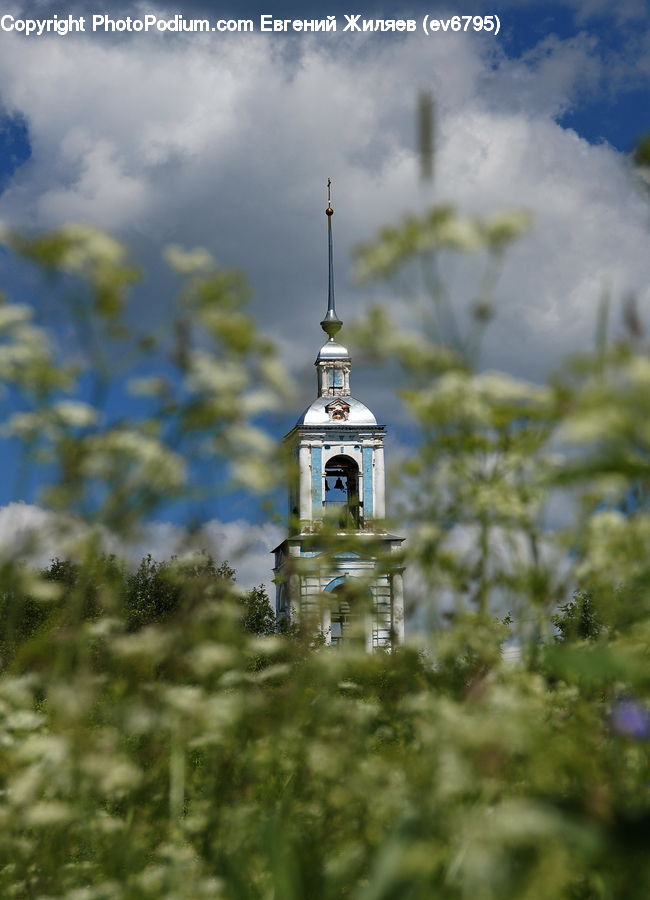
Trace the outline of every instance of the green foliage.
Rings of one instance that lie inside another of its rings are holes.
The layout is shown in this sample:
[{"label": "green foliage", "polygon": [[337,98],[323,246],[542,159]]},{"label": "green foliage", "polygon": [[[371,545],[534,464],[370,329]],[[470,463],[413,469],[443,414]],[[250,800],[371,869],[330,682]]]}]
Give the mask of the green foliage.
[{"label": "green foliage", "polygon": [[242,625],[245,630],[253,634],[264,635],[274,634],[277,629],[275,614],[272,610],[268,594],[263,584],[253,588],[240,599],[244,609],[242,620]]},{"label": "green foliage", "polygon": [[114,556],[103,555],[84,565],[57,558],[35,576],[51,590],[44,599],[15,589],[2,594],[3,615],[0,626],[0,644],[4,666],[9,665],[16,655],[36,646],[36,637],[45,644],[56,632],[73,627],[79,622],[91,623],[112,615],[119,616],[127,632],[131,633],[153,625],[162,625],[187,615],[206,595],[236,604],[240,611],[240,625],[244,632],[255,635],[270,635],[278,629],[265,586],[261,585],[245,592],[235,590],[235,570],[226,562],[217,565],[207,553],[180,560],[155,561],[150,554],[142,558],[136,570],[131,571]]},{"label": "green foliage", "polygon": [[[90,229],[75,228],[32,239],[5,234],[6,244],[55,278],[80,279],[67,313],[81,331],[74,366],[59,358],[56,337],[37,326],[24,305],[0,306],[0,373],[14,402],[5,430],[24,446],[24,472],[39,466],[54,477],[43,498],[67,555],[40,572],[27,562],[34,545],[0,559],[2,662],[0,681],[0,896],[27,898],[180,898],[357,900],[645,898],[650,893],[648,759],[650,740],[650,550],[648,393],[650,378],[642,327],[629,328],[626,340],[610,346],[602,319],[595,353],[571,361],[544,387],[475,368],[476,350],[494,309],[493,294],[504,247],[526,223],[522,213],[506,213],[478,222],[439,208],[387,230],[359,253],[362,275],[415,281],[424,291],[404,312],[402,329],[379,307],[357,329],[358,345],[403,374],[402,396],[419,441],[402,468],[403,522],[410,527],[405,563],[421,577],[420,613],[427,623],[418,643],[367,655],[353,642],[332,651],[306,627],[277,635],[264,589],[238,593],[230,567],[196,555],[162,563],[146,557],[134,573],[102,550],[108,537],[126,542],[169,498],[206,499],[191,472],[198,456],[262,495],[284,464],[257,417],[288,401],[288,377],[243,310],[247,289],[240,275],[217,268],[204,251],[169,250],[168,259],[184,281],[174,331],[141,339],[130,334],[122,317],[135,269],[122,246]],[[440,256],[466,251],[484,256],[490,274],[479,285],[464,325],[438,278]],[[150,404],[144,418],[110,421],[103,404],[110,384],[133,377],[129,386]],[[548,527],[548,499],[560,490],[568,498],[572,520],[561,532]],[[324,530],[318,539],[334,554],[348,538]],[[504,660],[503,644],[516,639],[520,661]]]},{"label": "green foliage", "polygon": [[553,624],[558,630],[558,640],[562,642],[580,640],[593,640],[599,637],[604,627],[594,606],[593,600],[590,594],[583,591],[575,593],[571,601],[561,606],[558,614],[552,617]]},{"label": "green foliage", "polygon": [[150,554],[142,559],[137,569],[125,576],[124,593],[125,613],[129,630],[136,630],[147,625],[163,623],[174,615],[184,615],[195,595],[201,596],[205,590],[216,586],[222,590],[227,589],[234,583],[235,573],[226,561],[217,566],[209,555],[205,554],[186,560],[155,561]]}]

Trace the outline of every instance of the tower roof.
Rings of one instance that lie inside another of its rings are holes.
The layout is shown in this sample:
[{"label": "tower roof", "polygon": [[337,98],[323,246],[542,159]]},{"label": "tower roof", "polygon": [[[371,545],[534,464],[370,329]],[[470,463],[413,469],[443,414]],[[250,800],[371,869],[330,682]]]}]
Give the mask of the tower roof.
[{"label": "tower roof", "polygon": [[350,361],[349,351],[343,346],[332,339],[330,339],[321,347],[316,360],[317,365],[319,361],[334,360]]}]

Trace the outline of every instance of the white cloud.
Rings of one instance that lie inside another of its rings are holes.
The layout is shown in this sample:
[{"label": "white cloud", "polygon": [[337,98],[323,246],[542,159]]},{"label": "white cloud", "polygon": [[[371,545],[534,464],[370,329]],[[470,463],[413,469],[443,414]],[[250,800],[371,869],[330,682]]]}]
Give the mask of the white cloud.
[{"label": "white cloud", "polygon": [[567,353],[592,346],[598,305],[605,290],[610,292],[615,304],[628,292],[635,292],[647,318],[650,308],[647,206],[644,198],[635,192],[619,154],[607,146],[592,147],[574,133],[541,118],[529,121],[516,116],[491,116],[483,112],[465,118],[456,129],[450,124],[450,136],[442,157],[441,167],[455,168],[464,147],[470,146],[473,161],[461,190],[463,203],[485,211],[500,201],[509,204],[522,203],[534,211],[534,227],[509,255],[498,290],[498,322],[488,337],[486,364],[539,379]]},{"label": "white cloud", "polygon": [[[272,574],[273,559],[270,551],[283,539],[282,529],[271,523],[257,525],[241,520],[228,522],[212,519],[204,524],[198,531],[190,533],[180,525],[169,522],[152,522],[143,524],[137,537],[128,544],[112,535],[103,532],[102,543],[107,553],[114,553],[136,565],[148,552],[156,561],[191,552],[202,551],[210,553],[217,562],[227,561],[236,569],[238,585],[245,589],[264,583],[273,603],[275,595]],[[20,558],[36,566],[45,566],[54,558],[74,558],[76,545],[83,532],[80,523],[71,518],[62,517],[35,505],[15,502],[0,508],[0,556]]]},{"label": "white cloud", "polygon": [[273,604],[275,599],[275,588],[272,582],[273,559],[271,552],[284,537],[284,529],[272,523],[256,524],[243,520],[226,522],[216,519],[210,519],[197,532],[190,534],[179,525],[169,522],[155,522],[144,525],[142,536],[135,545],[129,548],[129,557],[136,562],[149,552],[155,559],[164,559],[191,551],[207,551],[218,562],[227,561],[237,570],[237,584],[246,589],[264,583]]},{"label": "white cloud", "polygon": [[[414,151],[414,107],[418,87],[431,84],[437,97],[439,123],[436,196],[481,214],[514,203],[535,210],[535,229],[509,256],[499,292],[499,314],[484,362],[539,378],[564,352],[590,340],[599,294],[608,287],[615,297],[634,289],[648,309],[647,207],[627,178],[624,158],[608,146],[591,146],[553,119],[603,82],[604,64],[595,37],[548,38],[518,59],[506,59],[495,41],[461,34],[434,41],[407,35],[381,40],[369,35],[301,36],[286,53],[268,36],[246,34],[220,37],[217,54],[213,36],[188,35],[176,39],[145,35],[109,41],[93,36],[25,41],[3,34],[0,79],[4,104],[26,116],[33,154],[0,199],[2,217],[43,227],[71,219],[86,219],[121,232],[151,258],[166,242],[206,246],[222,261],[247,268],[256,290],[255,312],[263,327],[276,332],[299,365],[310,362],[319,342],[317,325],[325,298],[324,180],[334,176],[338,304],[345,319],[362,307],[365,295],[344,283],[349,246],[407,209],[423,206]],[[471,265],[460,269],[455,286],[462,303],[476,286]],[[156,289],[149,302],[165,309]]]},{"label": "white cloud", "polygon": [[626,24],[630,22],[634,22],[647,17],[647,3],[643,0],[622,0],[613,5],[607,0],[570,0],[571,5],[575,7],[577,20],[582,23],[594,17],[603,16],[618,23]]},{"label": "white cloud", "polygon": [[[326,289],[324,186],[328,174],[334,178],[337,305],[345,321],[361,310],[369,294],[345,283],[349,247],[407,209],[421,209],[429,199],[417,179],[414,116],[417,91],[428,86],[436,93],[438,116],[435,198],[483,214],[511,204],[527,206],[536,213],[533,230],[509,253],[498,291],[498,316],[486,343],[483,364],[539,379],[567,352],[590,346],[601,291],[609,289],[614,299],[634,290],[646,317],[650,311],[647,205],[629,180],[625,158],[606,144],[593,147],[555,119],[604,87],[608,70],[605,52],[593,37],[549,38],[519,59],[506,59],[499,42],[486,36],[450,35],[438,41],[415,36],[338,35],[289,39],[257,35],[97,38],[23,40],[1,35],[0,86],[2,104],[26,117],[33,156],[16,174],[0,199],[0,217],[44,228],[68,219],[85,219],[119,231],[150,261],[166,243],[206,246],[221,261],[247,269],[256,292],[253,309],[262,327],[276,334],[295,368],[307,372],[320,342],[318,323],[324,309]],[[244,586],[269,578],[272,527],[210,523],[204,529],[218,558],[231,557],[239,537],[253,537],[254,550],[232,559]],[[175,524],[152,525],[137,551],[169,555],[184,542]],[[478,267],[461,259],[447,269],[458,303],[466,306],[477,286]],[[376,378],[359,392],[383,422],[395,413],[384,382]],[[158,276],[143,303],[164,314],[164,276]],[[579,4],[586,21],[605,7],[599,0]],[[314,395],[315,377],[311,373],[295,412]],[[629,20],[636,9],[633,0],[624,5]],[[355,370],[354,385],[365,383]]]},{"label": "white cloud", "polygon": [[[617,4],[612,4],[610,0],[561,0],[563,5],[574,12],[575,18],[578,23],[589,22],[594,19],[604,18],[611,24],[624,24],[646,18],[648,12],[646,0],[618,0]],[[503,0],[502,6],[506,7],[510,6],[520,8],[528,7],[542,15],[546,14],[545,21],[552,25],[558,10],[548,9],[546,4],[540,0]],[[480,6],[484,6],[483,0],[474,0]]]},{"label": "white cloud", "polygon": [[[49,528],[50,520],[50,514],[45,510],[36,506],[23,503],[13,503],[0,508],[0,552],[7,557],[23,553],[28,549],[36,549],[36,543],[40,541],[49,544],[53,537]],[[55,549],[50,555],[48,550],[44,561],[57,555]],[[42,557],[37,549],[35,558],[39,563]]]}]

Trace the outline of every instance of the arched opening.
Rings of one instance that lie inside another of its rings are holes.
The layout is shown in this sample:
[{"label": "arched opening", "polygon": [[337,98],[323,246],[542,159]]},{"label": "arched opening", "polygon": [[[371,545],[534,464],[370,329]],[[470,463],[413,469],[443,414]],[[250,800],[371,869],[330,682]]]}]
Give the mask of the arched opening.
[{"label": "arched opening", "polygon": [[358,528],[360,524],[359,481],[359,469],[357,463],[351,458],[345,455],[339,455],[332,457],[325,465],[325,477],[324,506],[326,511],[331,511],[337,520],[340,527]]}]

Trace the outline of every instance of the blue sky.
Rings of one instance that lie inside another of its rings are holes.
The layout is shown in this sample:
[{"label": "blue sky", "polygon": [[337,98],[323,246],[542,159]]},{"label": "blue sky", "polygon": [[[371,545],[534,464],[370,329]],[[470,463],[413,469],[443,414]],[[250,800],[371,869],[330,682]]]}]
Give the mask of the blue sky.
[{"label": "blue sky", "polygon": [[[437,172],[433,198],[480,215],[508,205],[525,205],[535,213],[535,227],[510,256],[499,287],[499,311],[481,363],[539,381],[568,352],[590,344],[599,294],[605,285],[615,298],[634,291],[644,314],[649,313],[648,209],[629,176],[627,156],[638,138],[650,129],[650,14],[645,0],[569,0],[553,3],[520,2],[392,5],[387,15],[421,18],[423,13],[500,15],[501,35],[343,34],[343,12],[377,17],[386,4],[278,4],[260,9],[231,4],[158,5],[159,14],[256,17],[262,12],[303,18],[338,15],[338,33],[310,36],[304,34],[56,36],[27,39],[0,32],[0,219],[13,225],[42,230],[69,221],[90,221],[126,239],[149,274],[135,293],[132,316],[141,327],[169,313],[171,290],[159,257],[168,243],[206,246],[222,263],[246,269],[254,291],[251,309],[261,328],[276,339],[302,386],[294,415],[309,402],[316,388],[311,364],[322,338],[318,327],[326,297],[324,186],[327,176],[334,178],[337,305],[343,319],[356,317],[375,294],[350,283],[349,250],[381,224],[424,204],[417,173],[414,112],[418,90],[432,89],[438,109]],[[389,387],[373,371],[355,368],[352,388],[390,428],[393,456],[408,448],[409,434]],[[254,516],[261,541],[273,538],[251,506],[238,497],[236,503],[206,504],[199,511],[227,543]],[[11,525],[17,498],[10,449],[5,446],[0,482],[0,537]],[[3,288],[15,299],[39,297],[34,276],[3,258]],[[186,509],[169,508],[159,522],[158,545],[170,548]],[[469,297],[474,273],[470,268],[448,273],[460,305]],[[46,3],[13,9],[15,15],[46,17]],[[121,4],[111,15],[135,15],[154,6]],[[278,437],[294,416],[292,411],[272,425]],[[119,392],[112,401],[122,413],[132,410]],[[83,4],[55,11],[83,14]]]}]

